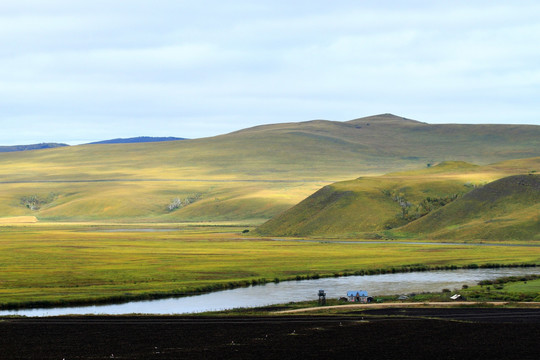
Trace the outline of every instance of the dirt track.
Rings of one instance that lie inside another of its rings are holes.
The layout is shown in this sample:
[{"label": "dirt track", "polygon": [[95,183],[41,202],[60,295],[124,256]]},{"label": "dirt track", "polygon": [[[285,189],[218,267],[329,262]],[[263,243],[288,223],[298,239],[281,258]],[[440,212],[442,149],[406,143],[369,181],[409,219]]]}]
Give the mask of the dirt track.
[{"label": "dirt track", "polygon": [[[330,309],[376,309],[380,308],[403,307],[422,307],[426,306],[435,307],[453,307],[463,305],[476,305],[481,303],[475,302],[459,302],[432,302],[424,303],[420,302],[396,303],[382,303],[360,304],[339,305],[319,307],[312,307],[308,308],[278,311],[275,313],[282,314],[287,314],[309,312]],[[508,302],[498,302],[482,302],[482,304],[490,304],[496,306],[508,305]],[[530,305],[540,305],[540,303],[531,302]]]},{"label": "dirt track", "polygon": [[[218,317],[88,317],[3,319],[0,323],[0,359],[160,359],[239,358],[276,359],[329,357],[417,359],[538,359],[540,328],[540,309],[400,308],[368,310],[351,309],[350,314],[336,317],[324,316]],[[433,320],[434,317],[445,320]]]}]

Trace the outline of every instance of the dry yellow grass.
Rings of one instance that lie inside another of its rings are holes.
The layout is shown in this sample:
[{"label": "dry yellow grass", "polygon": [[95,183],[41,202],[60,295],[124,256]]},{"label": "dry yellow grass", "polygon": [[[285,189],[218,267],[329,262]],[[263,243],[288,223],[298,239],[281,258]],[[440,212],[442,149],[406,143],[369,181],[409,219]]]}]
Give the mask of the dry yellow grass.
[{"label": "dry yellow grass", "polygon": [[6,225],[21,224],[34,223],[38,222],[37,218],[34,216],[20,216],[16,217],[10,217],[0,218],[0,225]]}]

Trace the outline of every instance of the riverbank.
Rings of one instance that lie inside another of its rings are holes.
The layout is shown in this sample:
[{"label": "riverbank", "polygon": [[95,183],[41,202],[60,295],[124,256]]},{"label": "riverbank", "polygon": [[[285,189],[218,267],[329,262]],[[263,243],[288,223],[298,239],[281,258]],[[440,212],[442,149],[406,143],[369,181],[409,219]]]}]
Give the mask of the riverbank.
[{"label": "riverbank", "polygon": [[[497,281],[502,277],[512,277],[516,279],[529,279],[527,286],[534,285],[534,277],[540,276],[540,268],[505,268],[490,269],[461,269],[442,271],[403,272],[364,276],[334,277],[297,281],[273,283],[214,292],[201,295],[146,301],[136,301],[123,304],[77,307],[40,308],[5,311],[1,310],[0,315],[49,316],[76,314],[82,315],[87,314],[123,315],[130,314],[148,314],[159,315],[200,313],[220,310],[233,313],[246,314],[241,311],[251,311],[258,308],[281,306],[271,304],[285,304],[290,308],[316,306],[318,289],[326,289],[328,305],[347,304],[337,300],[352,289],[366,289],[376,302],[396,302],[401,294],[407,294],[408,301],[416,303],[445,301],[452,302],[451,295],[465,287],[473,289],[475,285],[482,281]],[[528,290],[521,285],[519,297]],[[391,297],[384,294],[398,294]],[[532,271],[538,275],[529,275]],[[517,294],[511,294],[513,299]],[[488,298],[481,301],[490,301]],[[455,289],[451,293],[449,289]]]}]

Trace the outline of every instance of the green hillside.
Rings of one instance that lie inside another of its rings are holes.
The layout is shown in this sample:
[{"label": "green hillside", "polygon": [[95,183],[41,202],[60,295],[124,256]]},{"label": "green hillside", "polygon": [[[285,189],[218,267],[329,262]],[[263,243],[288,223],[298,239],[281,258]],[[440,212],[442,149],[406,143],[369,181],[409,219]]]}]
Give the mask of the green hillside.
[{"label": "green hillside", "polygon": [[[494,208],[495,199],[486,199],[479,201],[484,205],[475,207],[477,212],[474,216],[462,210],[468,207],[467,200],[479,192],[488,191],[495,185],[504,187],[507,182],[496,182],[489,185],[485,184],[510,175],[526,173],[530,169],[540,168],[540,157],[528,159],[508,161],[485,166],[477,166],[463,162],[444,162],[436,166],[416,171],[403,172],[374,177],[362,177],[355,180],[340,182],[324,187],[295,206],[284,212],[257,228],[258,232],[263,235],[280,236],[368,236],[392,233],[396,235],[428,237],[435,233],[439,238],[454,237],[456,226],[461,222],[465,223],[471,219],[475,218],[494,223],[493,228],[504,228],[508,225],[524,228],[522,232],[501,230],[497,233],[500,238],[520,239],[538,235],[538,194],[518,193],[498,199]],[[470,231],[466,234],[478,238],[487,235],[483,227],[476,227],[476,232]],[[513,218],[501,226],[497,216]],[[525,175],[525,179],[538,179],[533,175]],[[456,208],[453,214],[446,212]],[[487,207],[489,212],[482,210]]]},{"label": "green hillside", "polygon": [[509,239],[540,240],[540,176],[531,174],[506,177],[473,190],[461,198],[401,228],[402,231],[419,234],[425,234],[431,238],[464,239]]},{"label": "green hillside", "polygon": [[[417,169],[446,160],[457,160],[485,164],[503,160],[540,156],[540,126],[524,125],[432,125],[386,114],[343,122],[322,120],[261,126],[210,138],[168,142],[71,146],[62,148],[0,154],[0,217],[21,216],[35,216],[42,221],[143,221],[160,222],[233,220],[258,224],[294,205],[324,185],[364,175],[375,175],[393,171]],[[177,198],[181,200],[196,197],[197,201],[173,210],[167,207]],[[22,200],[32,196],[39,198],[40,208],[30,209]]]}]

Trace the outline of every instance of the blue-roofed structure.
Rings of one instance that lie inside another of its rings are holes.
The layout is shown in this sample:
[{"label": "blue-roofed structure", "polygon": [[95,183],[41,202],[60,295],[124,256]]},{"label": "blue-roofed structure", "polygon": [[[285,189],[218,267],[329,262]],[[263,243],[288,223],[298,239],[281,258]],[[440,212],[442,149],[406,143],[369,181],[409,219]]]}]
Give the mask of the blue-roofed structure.
[{"label": "blue-roofed structure", "polygon": [[360,290],[361,291],[348,291],[347,294],[348,301],[353,302],[355,302],[368,303],[370,299],[368,296],[368,292]]}]

